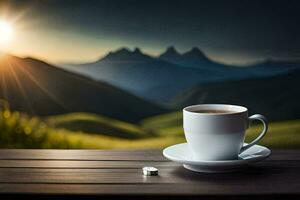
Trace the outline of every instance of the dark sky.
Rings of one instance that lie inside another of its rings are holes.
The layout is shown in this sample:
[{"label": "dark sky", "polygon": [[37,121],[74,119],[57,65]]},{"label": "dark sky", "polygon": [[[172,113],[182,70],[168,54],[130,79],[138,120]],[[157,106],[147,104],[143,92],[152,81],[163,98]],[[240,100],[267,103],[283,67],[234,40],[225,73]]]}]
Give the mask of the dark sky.
[{"label": "dark sky", "polygon": [[[245,63],[270,57],[280,59],[298,59],[300,55],[300,1],[257,1],[253,0],[249,1],[243,0],[236,1],[224,0],[186,0],[182,1],[174,0],[85,0],[51,0],[29,1],[24,0],[6,1],[1,0],[7,7],[9,3],[9,16],[13,17],[22,13],[22,17],[16,23],[28,22],[30,25],[25,32],[30,30],[36,41],[34,48],[40,51],[36,56],[48,57],[54,61],[71,61],[75,53],[77,61],[95,59],[108,51],[123,46],[133,47],[138,46],[150,54],[158,54],[168,46],[173,45],[181,52],[185,51],[194,46],[198,46],[211,58],[228,63]],[[46,47],[52,42],[61,50],[70,52],[70,54],[58,54],[62,56],[55,56],[54,46],[52,50]],[[43,46],[46,54],[42,54],[44,50],[37,45]],[[19,54],[27,54],[19,50]],[[31,49],[28,54],[34,54]]]}]

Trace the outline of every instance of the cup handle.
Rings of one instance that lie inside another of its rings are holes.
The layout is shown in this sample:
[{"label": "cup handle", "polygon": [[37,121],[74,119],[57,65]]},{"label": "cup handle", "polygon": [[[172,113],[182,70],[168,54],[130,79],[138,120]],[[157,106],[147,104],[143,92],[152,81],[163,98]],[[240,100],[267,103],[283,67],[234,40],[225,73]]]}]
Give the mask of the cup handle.
[{"label": "cup handle", "polygon": [[253,115],[248,118],[249,120],[249,122],[256,120],[258,120],[262,122],[264,127],[263,126],[263,130],[259,135],[259,136],[250,143],[246,145],[245,145],[241,148],[240,153],[241,153],[249,148],[254,145],[264,137],[267,132],[268,128],[268,123],[267,118],[260,114],[255,114]]}]

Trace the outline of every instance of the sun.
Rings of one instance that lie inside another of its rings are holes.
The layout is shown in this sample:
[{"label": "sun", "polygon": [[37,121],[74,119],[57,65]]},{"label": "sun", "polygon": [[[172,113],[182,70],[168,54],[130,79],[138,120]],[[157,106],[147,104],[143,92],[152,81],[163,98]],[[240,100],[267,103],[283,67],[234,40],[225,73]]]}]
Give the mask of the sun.
[{"label": "sun", "polygon": [[13,34],[13,30],[11,24],[6,21],[2,20],[0,20],[0,45],[6,44],[10,42],[12,39]]}]

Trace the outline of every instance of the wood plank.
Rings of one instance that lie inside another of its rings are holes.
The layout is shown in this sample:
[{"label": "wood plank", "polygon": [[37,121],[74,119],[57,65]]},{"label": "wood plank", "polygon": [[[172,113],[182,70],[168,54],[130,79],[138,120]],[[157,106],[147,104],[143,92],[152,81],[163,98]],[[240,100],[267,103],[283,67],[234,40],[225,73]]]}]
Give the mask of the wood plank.
[{"label": "wood plank", "polygon": [[134,195],[153,196],[160,195],[158,196],[169,195],[173,196],[176,195],[189,195],[193,196],[197,195],[206,196],[218,196],[222,195],[239,196],[263,195],[265,197],[268,195],[281,195],[285,194],[290,195],[300,195],[299,187],[292,186],[290,187],[279,187],[275,189],[272,184],[262,185],[263,189],[258,189],[257,185],[253,184],[249,184],[242,187],[223,184],[222,187],[217,187],[212,183],[199,184],[186,184],[179,187],[173,184],[150,184],[141,186],[140,184],[86,184],[82,185],[76,184],[0,184],[0,194],[50,194],[61,195],[59,194],[68,195],[89,195],[87,196],[96,195]]},{"label": "wood plank", "polygon": [[167,161],[163,156],[161,150],[155,150],[137,151],[133,150],[129,151],[115,150],[60,150],[38,149],[34,150],[30,149],[2,149],[0,152],[0,160],[17,160],[21,159],[26,160],[28,159],[33,160],[96,160],[94,161],[101,160],[114,160],[129,161],[133,160],[138,161]]},{"label": "wood plank", "polygon": [[[125,150],[127,151],[119,150],[70,150],[36,149],[2,149],[0,152],[0,160],[28,160],[26,159],[35,160],[96,160],[116,160],[129,161],[133,160],[138,161],[167,161],[162,154],[162,150],[142,150],[144,151],[136,150]],[[300,160],[300,154],[299,150],[272,150],[272,154],[268,160]]]},{"label": "wood plank", "polygon": [[[127,168],[139,169],[145,166],[153,166],[158,168],[169,167],[174,167],[183,166],[179,163],[174,162],[170,161],[169,162],[161,161],[92,161],[82,160],[84,161],[72,160],[0,160],[0,168],[51,168],[56,169],[54,168],[85,169],[90,169],[113,168],[118,168],[120,169]],[[286,166],[298,165],[299,161],[289,161],[285,163],[285,167]],[[265,165],[273,164],[274,160],[267,159],[264,162]],[[279,161],[275,160],[275,163],[275,164]],[[258,165],[257,163],[253,165]]]},{"label": "wood plank", "polygon": [[[149,177],[142,176],[142,170],[138,168],[126,169],[119,168],[103,169],[58,169],[36,168],[0,168],[0,183],[55,183],[62,184],[66,183],[87,184],[161,184],[166,183],[178,184],[178,188],[182,184],[188,184],[195,183],[200,186],[206,183],[212,183],[216,185],[216,187],[222,187],[222,185],[227,184],[237,187],[240,185],[247,185],[252,184],[265,185],[270,184],[274,186],[281,187],[285,186],[288,187],[297,185],[300,189],[300,161],[291,162],[273,161],[271,162],[263,162],[240,172],[225,174],[207,174],[195,173],[187,170],[180,166],[174,166],[159,168],[159,176]],[[253,187],[255,185],[249,185]]]},{"label": "wood plank", "polygon": [[296,149],[282,150],[275,149],[271,149],[272,152],[269,158],[267,159],[270,160],[278,160],[289,161],[289,160],[293,161],[298,160],[299,162],[300,158],[300,150]]},{"label": "wood plank", "polygon": [[139,169],[145,166],[164,167],[181,166],[181,164],[174,162],[167,162],[155,161],[157,162],[149,161],[89,161],[83,160],[85,161],[63,160],[0,160],[0,168],[75,168],[79,169],[84,168],[90,169],[95,168],[139,168]]}]

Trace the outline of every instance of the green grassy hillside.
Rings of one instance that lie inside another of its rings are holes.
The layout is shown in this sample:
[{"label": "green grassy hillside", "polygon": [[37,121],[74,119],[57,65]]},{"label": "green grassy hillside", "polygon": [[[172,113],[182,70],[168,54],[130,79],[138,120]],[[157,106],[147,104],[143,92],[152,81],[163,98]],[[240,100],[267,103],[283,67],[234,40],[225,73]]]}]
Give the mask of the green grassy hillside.
[{"label": "green grassy hillside", "polygon": [[[120,121],[111,120],[100,116],[80,113],[69,114],[64,117],[61,116],[51,117],[47,120],[42,120],[37,117],[30,117],[24,114],[17,112],[13,112],[7,109],[5,109],[0,111],[0,148],[61,148],[66,149],[71,148],[110,149],[114,148],[121,149],[129,149],[160,148],[183,141],[183,137],[167,137],[153,136],[150,134],[146,135],[140,127]],[[65,128],[59,128],[54,125],[61,126],[64,124],[73,123],[78,119],[82,119],[89,121],[99,122],[100,127],[102,122],[112,123],[105,126],[110,132],[104,132],[96,134],[88,132],[69,130]],[[109,136],[111,132],[120,130],[125,134],[129,134],[136,135],[136,137],[131,139],[114,136]],[[138,140],[138,135],[141,135]],[[73,119],[77,119],[74,122]]]},{"label": "green grassy hillside", "polygon": [[[300,148],[300,119],[298,120],[294,120],[275,122],[271,122],[269,125],[269,130],[267,134],[264,139],[259,143],[270,147],[277,148]],[[182,121],[182,111],[166,114],[145,119],[141,122],[141,126],[146,130],[150,130],[160,136],[171,137],[178,137],[183,136]],[[261,125],[254,125],[247,131],[246,140],[248,142],[255,138],[262,129]]]},{"label": "green grassy hillside", "polygon": [[[101,116],[84,113],[75,113],[67,115],[51,117],[43,120],[37,117],[30,117],[24,114],[17,112],[12,112],[8,109],[0,110],[0,148],[74,148],[101,149],[161,149],[170,145],[185,141],[181,124],[181,112],[169,113],[170,117],[164,115],[147,119],[142,122],[140,126],[113,120]],[[271,148],[300,148],[300,120],[293,121],[273,122],[270,125],[270,129],[267,135],[260,143]],[[247,134],[247,141],[255,137],[260,130],[261,126],[253,126]],[[126,138],[121,135],[113,135],[118,131],[123,134],[129,134],[132,138]],[[92,128],[83,126],[86,122],[94,124]],[[73,127],[80,120],[80,125]],[[98,123],[99,129],[94,129]],[[103,129],[100,128],[101,125],[105,125]],[[97,130],[101,131],[96,133]]]},{"label": "green grassy hillside", "polygon": [[101,135],[113,136],[123,138],[133,139],[138,138],[143,138],[148,136],[152,133],[150,131],[146,131],[139,126],[134,124],[121,121],[106,117],[94,114],[86,113],[72,113],[68,114],[61,115],[48,117],[46,121],[49,126],[53,128],[65,129],[73,131],[79,131]]},{"label": "green grassy hillside", "polygon": [[141,126],[146,130],[154,132],[160,135],[170,135],[168,134],[175,135],[180,135],[183,133],[180,130],[182,126],[182,122],[183,118],[182,111],[176,111],[178,112],[174,112],[160,115],[153,117],[147,118],[141,121]]}]

